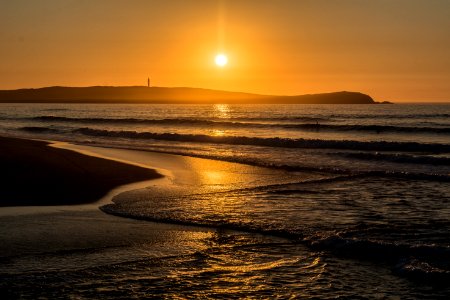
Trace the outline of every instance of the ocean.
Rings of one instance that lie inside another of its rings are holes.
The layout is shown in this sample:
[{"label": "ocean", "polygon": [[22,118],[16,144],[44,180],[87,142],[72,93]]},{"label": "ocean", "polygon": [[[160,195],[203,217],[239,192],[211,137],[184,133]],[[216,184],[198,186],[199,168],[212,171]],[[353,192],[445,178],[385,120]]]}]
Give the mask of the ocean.
[{"label": "ocean", "polygon": [[[156,192],[150,188],[126,192],[117,196],[113,203],[100,207],[102,213],[145,222],[167,223],[210,230],[200,246],[186,247],[191,250],[150,257],[140,256],[133,259],[117,259],[118,253],[110,249],[111,263],[65,270],[63,275],[53,270],[23,271],[8,267],[0,268],[1,287],[13,293],[15,288],[47,297],[147,297],[172,299],[197,298],[376,298],[421,299],[449,298],[450,289],[450,104],[306,105],[258,105],[66,104],[0,104],[0,135],[71,142],[83,145],[147,151],[243,164],[278,175],[234,186],[229,185],[177,193]],[[23,286],[24,280],[44,288],[31,290],[29,285]],[[71,285],[61,285],[61,276]]]}]

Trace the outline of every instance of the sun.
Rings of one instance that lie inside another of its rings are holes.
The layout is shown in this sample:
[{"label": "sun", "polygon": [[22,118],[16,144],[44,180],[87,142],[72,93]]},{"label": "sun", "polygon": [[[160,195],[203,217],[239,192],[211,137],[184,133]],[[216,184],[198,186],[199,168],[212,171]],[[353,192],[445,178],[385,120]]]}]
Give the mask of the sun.
[{"label": "sun", "polygon": [[222,67],[223,67],[228,63],[228,59],[226,55],[224,54],[217,54],[215,58],[215,62],[217,66]]}]

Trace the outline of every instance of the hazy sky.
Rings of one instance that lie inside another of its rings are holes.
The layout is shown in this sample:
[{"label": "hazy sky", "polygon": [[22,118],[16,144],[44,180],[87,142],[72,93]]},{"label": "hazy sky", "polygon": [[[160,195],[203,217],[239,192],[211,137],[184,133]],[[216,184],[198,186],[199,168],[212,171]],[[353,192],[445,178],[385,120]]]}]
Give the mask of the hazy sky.
[{"label": "hazy sky", "polygon": [[[145,85],[148,76],[156,86],[188,86],[272,94],[299,94],[347,90],[367,93],[379,100],[410,101],[450,101],[450,0],[276,0],[224,0],[220,1],[208,0],[151,1],[146,0],[0,0],[0,89],[57,85],[72,86],[111,85]],[[214,57],[219,51],[228,54],[229,65],[219,69],[214,63]]]}]

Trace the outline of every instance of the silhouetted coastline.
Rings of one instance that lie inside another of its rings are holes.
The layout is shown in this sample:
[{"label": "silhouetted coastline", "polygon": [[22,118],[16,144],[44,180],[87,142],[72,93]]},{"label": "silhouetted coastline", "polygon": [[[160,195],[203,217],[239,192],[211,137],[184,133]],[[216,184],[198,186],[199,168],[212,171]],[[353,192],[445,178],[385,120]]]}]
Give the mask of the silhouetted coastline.
[{"label": "silhouetted coastline", "polygon": [[56,86],[33,89],[0,90],[0,102],[5,103],[156,103],[169,104],[173,103],[184,104],[209,104],[213,103],[230,104],[241,104],[245,103],[252,104],[375,104],[376,102],[368,95],[357,92],[350,92],[344,91],[340,92],[287,96],[265,95],[237,92],[233,92],[198,88],[178,87],[171,88],[165,87],[127,86],[122,87],[104,86],[82,87],[60,87]]}]

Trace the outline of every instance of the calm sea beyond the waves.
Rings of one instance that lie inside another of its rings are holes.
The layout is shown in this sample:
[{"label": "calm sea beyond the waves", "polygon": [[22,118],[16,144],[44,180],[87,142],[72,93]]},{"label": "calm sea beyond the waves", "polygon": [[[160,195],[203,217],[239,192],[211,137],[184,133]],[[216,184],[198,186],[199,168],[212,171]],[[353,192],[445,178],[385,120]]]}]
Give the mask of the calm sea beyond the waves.
[{"label": "calm sea beyond the waves", "polygon": [[[202,235],[209,229],[214,233],[202,245],[187,245],[182,252],[161,250],[160,255],[123,255],[124,248],[103,251],[101,263],[86,264],[56,272],[69,254],[52,253],[52,269],[19,268],[5,263],[0,269],[1,287],[22,289],[25,294],[29,286],[47,286],[39,291],[33,290],[30,294],[46,297],[96,296],[100,298],[116,297],[195,298],[233,297],[278,298],[399,298],[446,298],[450,296],[450,105],[438,104],[318,105],[237,105],[9,104],[0,104],[0,135],[70,142],[85,145],[149,151],[231,162],[265,168],[269,172],[282,172],[283,176],[264,183],[176,196],[145,189],[120,194],[116,202],[101,208],[103,214],[154,222],[198,226]],[[90,249],[90,254],[74,252],[71,256],[92,256],[96,249]],[[133,251],[148,251],[133,244]],[[62,287],[61,278],[68,284]]]}]

